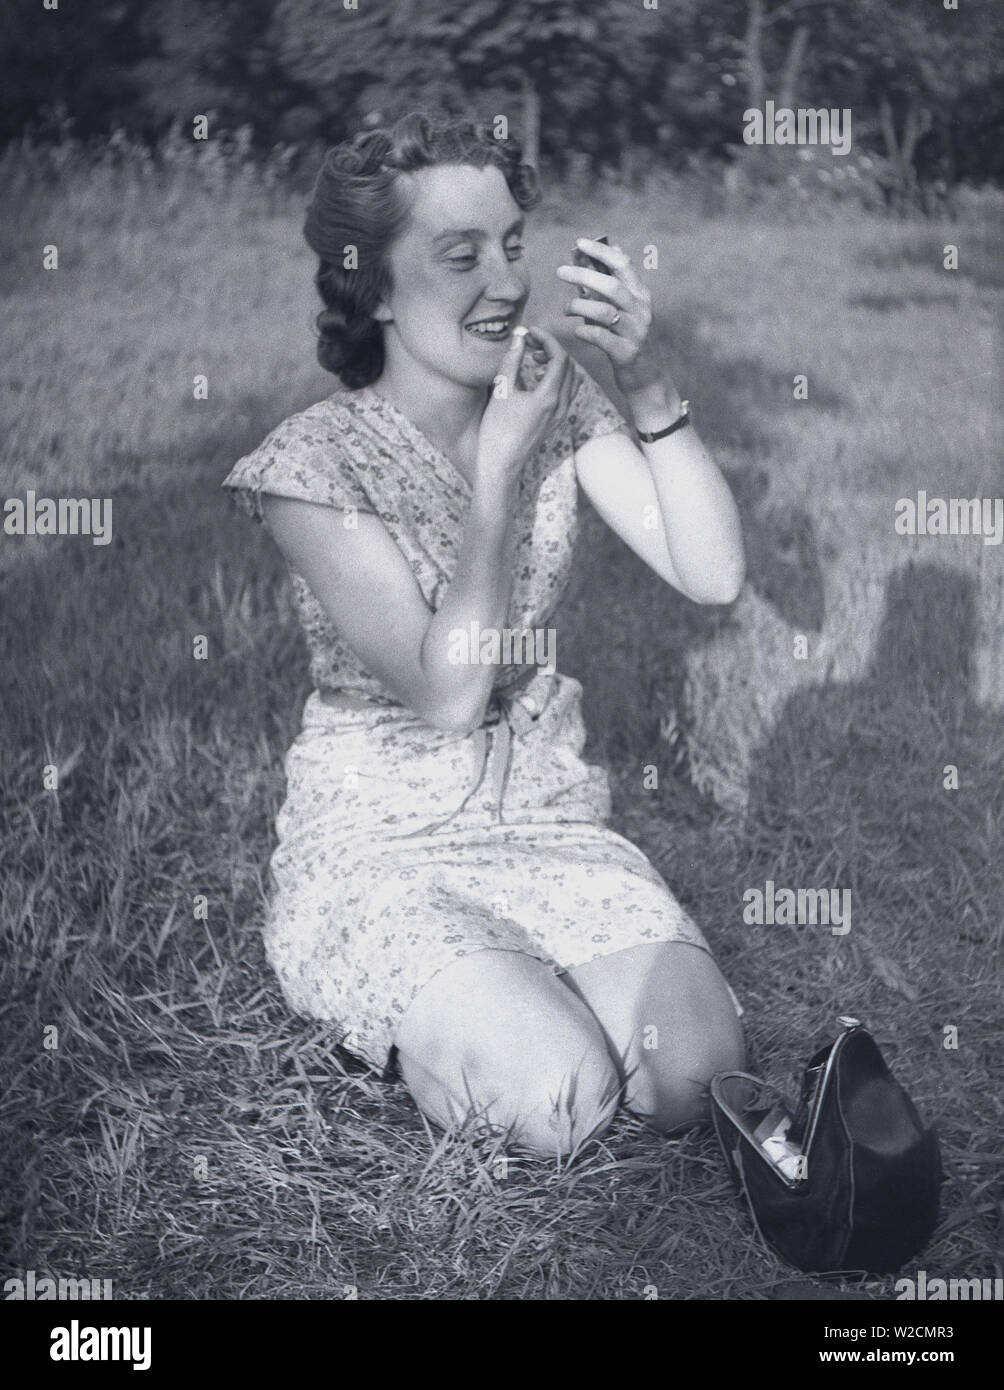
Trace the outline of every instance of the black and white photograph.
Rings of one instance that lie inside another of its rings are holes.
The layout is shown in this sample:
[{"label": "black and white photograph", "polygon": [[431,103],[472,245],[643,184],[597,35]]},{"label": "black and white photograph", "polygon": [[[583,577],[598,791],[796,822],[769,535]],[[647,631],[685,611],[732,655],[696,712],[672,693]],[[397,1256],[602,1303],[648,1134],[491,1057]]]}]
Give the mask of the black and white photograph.
[{"label": "black and white photograph", "polygon": [[3,357],[0,405],[0,1094],[0,1280],[10,1328],[33,1369],[217,1373],[187,1339],[213,1305],[249,1334],[356,1326],[333,1302],[683,1303],[645,1327],[723,1336],[722,1365],[810,1370],[831,1361],[975,1366],[1004,1289],[1004,403],[1004,8],[988,0],[12,0],[0,20]]}]

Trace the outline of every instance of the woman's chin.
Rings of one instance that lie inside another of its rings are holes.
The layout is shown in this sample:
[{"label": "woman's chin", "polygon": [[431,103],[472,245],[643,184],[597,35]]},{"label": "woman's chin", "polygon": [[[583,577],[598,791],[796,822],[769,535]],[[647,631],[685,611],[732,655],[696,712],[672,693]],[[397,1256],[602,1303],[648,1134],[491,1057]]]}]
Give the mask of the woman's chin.
[{"label": "woman's chin", "polygon": [[505,357],[512,343],[511,332],[504,340],[474,344],[474,350],[468,354],[470,360],[474,363],[483,364],[483,370],[487,375],[488,380],[494,380]]},{"label": "woman's chin", "polygon": [[475,343],[473,356],[475,360],[480,360],[497,362],[503,358],[512,344],[512,335],[510,334],[505,339],[486,343]]},{"label": "woman's chin", "polygon": [[425,358],[427,366],[432,367],[437,374],[464,386],[483,388],[491,387],[496,380],[505,357],[507,343],[502,342],[491,345],[476,343],[469,346],[465,342],[463,351],[444,354],[434,359]]},{"label": "woman's chin", "polygon": [[491,387],[497,378],[505,353],[504,346],[499,348],[493,354],[483,350],[469,356],[462,369],[462,377],[468,384],[483,387]]}]

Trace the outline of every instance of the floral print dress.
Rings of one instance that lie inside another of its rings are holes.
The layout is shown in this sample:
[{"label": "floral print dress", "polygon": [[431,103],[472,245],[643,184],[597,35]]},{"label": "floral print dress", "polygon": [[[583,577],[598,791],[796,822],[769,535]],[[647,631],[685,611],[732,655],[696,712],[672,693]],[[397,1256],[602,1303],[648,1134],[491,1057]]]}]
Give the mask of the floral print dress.
[{"label": "floral print dress", "polygon": [[[525,952],[561,970],[643,942],[686,942],[708,950],[705,938],[640,850],[607,826],[611,798],[605,771],[582,760],[581,686],[574,678],[519,665],[501,666],[484,722],[471,734],[444,732],[420,720],[381,685],[340,638],[300,575],[290,574],[316,686],[304,706],[301,730],[286,756],[287,795],[278,816],[265,947],[290,1005],[299,1013],[336,1023],[344,1047],[381,1069],[387,1065],[400,1019],[425,983],[459,957],[485,948]],[[223,485],[251,517],[262,522],[262,492],[339,507],[350,526],[355,510],[376,513],[407,560],[431,610],[438,609],[453,572],[471,492],[467,480],[403,413],[370,387],[336,394],[287,419],[231,470]],[[510,629],[547,629],[568,579],[576,531],[575,451],[589,439],[625,427],[623,418],[583,369],[573,363],[576,380],[569,410],[528,459],[520,481],[515,578],[507,623]]]}]

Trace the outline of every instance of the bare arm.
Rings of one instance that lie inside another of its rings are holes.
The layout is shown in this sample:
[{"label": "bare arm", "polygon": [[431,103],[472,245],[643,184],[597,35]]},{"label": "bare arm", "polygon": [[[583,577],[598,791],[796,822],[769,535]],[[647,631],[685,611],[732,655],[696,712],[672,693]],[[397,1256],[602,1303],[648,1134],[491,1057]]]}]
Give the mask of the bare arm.
[{"label": "bare arm", "polygon": [[[588,441],[575,455],[579,480],[601,516],[662,578],[698,603],[733,603],[745,578],[745,559],[739,515],[728,484],[691,424],[658,440],[638,445],[623,431]],[[607,353],[637,429],[657,433],[680,417],[682,405],[650,334],[653,319],[650,293],[641,283],[623,249],[580,238],[578,245],[594,263],[603,262],[607,272],[579,265],[558,267],[558,277],[575,285],[578,292],[565,311],[586,320],[574,333]]]},{"label": "bare arm", "polygon": [[508,390],[491,400],[482,418],[476,474],[455,570],[438,611],[431,611],[405,558],[378,517],[360,513],[356,528],[346,529],[343,511],[310,502],[263,494],[263,507],[271,532],[291,567],[304,579],[336,629],[369,670],[422,719],[442,729],[465,732],[481,723],[496,674],[495,664],[450,661],[451,634],[477,622],[482,629],[504,626],[513,584],[514,514],[522,463],[569,399],[568,359],[554,339],[535,330],[534,336],[552,353],[544,374],[532,392],[515,389],[524,340],[515,339],[502,366]]},{"label": "bare arm", "polygon": [[[730,604],[737,597],[744,579],[744,553],[738,512],[729,487],[692,426],[640,448],[623,430],[589,440],[576,454],[577,478],[601,517],[660,577],[698,604]],[[666,408],[661,419],[672,420],[674,412]]]},{"label": "bare arm", "polygon": [[408,563],[377,516],[362,513],[355,529],[345,529],[343,512],[325,505],[263,494],[263,507],[271,532],[291,567],[305,580],[334,626],[363,663],[396,697],[422,719],[443,729],[460,730],[475,726],[483,715],[495,673],[494,666],[449,663],[450,632],[477,620],[483,627],[502,627],[512,587],[512,492],[504,488],[475,490],[453,577],[438,613],[429,608]]}]

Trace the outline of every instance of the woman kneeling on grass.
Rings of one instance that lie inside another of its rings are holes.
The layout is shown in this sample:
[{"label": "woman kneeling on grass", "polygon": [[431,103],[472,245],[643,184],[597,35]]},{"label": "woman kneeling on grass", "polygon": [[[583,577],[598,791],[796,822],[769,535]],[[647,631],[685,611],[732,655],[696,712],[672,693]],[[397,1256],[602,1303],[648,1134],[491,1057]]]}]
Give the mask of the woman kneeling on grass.
[{"label": "woman kneeling on grass", "polygon": [[666,1133],[701,1119],[710,1075],[744,1064],[736,1003],[701,933],[640,850],[607,827],[611,798],[605,771],[582,761],[581,686],[505,636],[544,632],[569,577],[580,485],[604,520],[667,582],[697,603],[731,603],[744,580],[740,521],[729,488],[697,436],[650,340],[650,297],[621,248],[584,240],[580,247],[605,269],[561,265],[581,339],[606,351],[638,432],[657,437],[638,446],[619,412],[549,331],[521,324],[531,285],[522,260],[525,213],[540,200],[535,178],[516,145],[466,123],[414,115],[329,150],[310,202],[304,235],[320,259],[319,361],[348,388],[285,420],[223,483],[271,533],[289,563],[315,684],[286,762],[287,796],[279,814],[266,947],[290,1004],[300,1013],[338,1023],[345,1048],[383,1069],[394,1057],[420,1110],[443,1127],[470,1117],[541,1156],[567,1152],[606,1128],[620,1103]]}]

